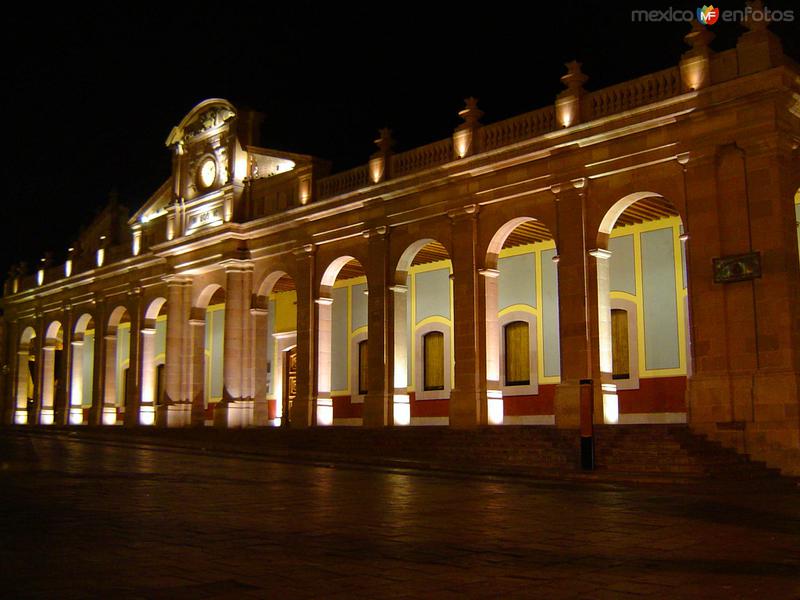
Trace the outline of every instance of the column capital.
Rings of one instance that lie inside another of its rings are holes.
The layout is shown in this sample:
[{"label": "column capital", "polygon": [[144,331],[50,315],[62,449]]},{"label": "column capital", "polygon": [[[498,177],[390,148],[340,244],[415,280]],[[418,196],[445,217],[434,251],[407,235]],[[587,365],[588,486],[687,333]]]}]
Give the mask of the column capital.
[{"label": "column capital", "polygon": [[217,263],[224,268],[226,273],[246,272],[254,270],[254,265],[251,261],[242,259],[227,259]]},{"label": "column capital", "polygon": [[292,250],[292,253],[299,259],[315,254],[317,247],[313,244],[306,244]]},{"label": "column capital", "polygon": [[458,208],[449,210],[447,214],[450,219],[455,221],[456,220],[466,218],[476,218],[479,211],[479,205],[475,203],[471,203]]},{"label": "column capital", "polygon": [[388,227],[384,225],[381,225],[364,231],[363,230],[362,235],[365,239],[385,237],[388,232]]},{"label": "column capital", "polygon": [[192,281],[189,277],[183,275],[177,274],[168,274],[161,277],[161,279],[169,286],[182,286],[191,285]]}]

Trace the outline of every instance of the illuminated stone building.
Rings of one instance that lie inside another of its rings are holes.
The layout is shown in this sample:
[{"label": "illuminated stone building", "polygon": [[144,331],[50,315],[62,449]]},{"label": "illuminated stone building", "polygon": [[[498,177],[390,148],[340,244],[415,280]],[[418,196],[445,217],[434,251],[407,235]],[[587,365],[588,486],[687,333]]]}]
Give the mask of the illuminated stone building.
[{"label": "illuminated stone building", "polygon": [[508,424],[578,428],[580,382],[591,379],[596,423],[680,423],[799,474],[800,274],[796,225],[800,168],[800,72],[764,24],[753,22],[732,50],[715,53],[708,46],[710,33],[696,27],[686,38],[691,48],[674,67],[601,90],[586,92],[579,63],[571,63],[554,104],[501,122],[483,124],[475,100],[468,100],[451,138],[396,154],[388,131],[382,131],[368,164],[331,176],[326,161],[258,146],[259,117],[218,98],[199,103],[168,135],[173,174],[120,228],[115,204],[87,231],[65,265],[44,265],[33,274],[9,278],[4,292],[6,366],[3,420],[7,423],[245,427],[287,424],[296,427],[351,425],[374,427],[439,424],[463,428]]}]

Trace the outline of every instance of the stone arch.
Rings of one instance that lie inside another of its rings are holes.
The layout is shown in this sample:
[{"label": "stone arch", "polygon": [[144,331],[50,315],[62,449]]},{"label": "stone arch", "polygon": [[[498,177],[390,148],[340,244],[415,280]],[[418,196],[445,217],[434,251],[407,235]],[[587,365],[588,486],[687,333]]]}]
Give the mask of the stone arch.
[{"label": "stone arch", "polygon": [[205,286],[200,293],[195,301],[194,306],[198,308],[207,308],[214,295],[220,290],[224,290],[222,285],[216,283],[212,283]]},{"label": "stone arch", "polygon": [[[392,279],[394,330],[392,370],[393,398],[393,422],[398,425],[411,425],[413,415],[419,414],[420,418],[416,422],[420,424],[444,424],[449,421],[449,401],[450,380],[441,392],[431,394],[424,398],[425,404],[417,404],[425,395],[416,390],[415,383],[420,379],[419,374],[424,368],[424,354],[420,346],[421,334],[433,325],[443,334],[447,377],[451,378],[452,356],[452,283],[446,283],[448,297],[446,301],[449,319],[438,316],[420,319],[409,324],[411,306],[419,318],[418,307],[410,296],[411,288],[409,280],[413,266],[419,263],[418,256],[425,247],[433,250],[429,262],[444,260],[450,261],[450,252],[445,244],[433,237],[417,239],[409,243],[400,255],[395,267]],[[425,272],[424,277],[430,276]]]},{"label": "stone arch", "polygon": [[69,402],[69,423],[75,425],[85,424],[84,407],[93,403],[94,356],[97,346],[96,335],[87,335],[95,322],[92,313],[84,312],[76,319],[73,331],[71,354]]},{"label": "stone arch", "polygon": [[[225,310],[211,310],[211,305],[225,304],[226,296],[226,289],[220,283],[209,283],[201,289],[194,302],[191,312],[190,328],[191,348],[190,376],[191,422],[196,425],[201,425],[212,416],[208,411],[216,409],[224,394],[223,380],[224,376],[224,342]],[[178,394],[167,389],[167,395]],[[170,376],[168,372],[168,385]]]},{"label": "stone arch", "polygon": [[294,390],[285,379],[295,376],[289,372],[290,353],[297,345],[297,314],[296,301],[292,302],[290,296],[277,296],[274,305],[270,303],[270,296],[274,293],[278,294],[295,291],[294,278],[285,270],[277,269],[268,273],[257,288],[252,313],[254,322],[255,340],[255,368],[254,391],[255,395],[254,414],[254,424],[261,425],[271,423],[275,425],[289,425]]},{"label": "stone arch", "polygon": [[64,384],[63,379],[59,379],[59,374],[63,373],[62,365],[63,357],[63,339],[64,329],[60,321],[54,320],[46,328],[41,351],[41,385],[39,415],[39,423],[43,425],[50,425],[55,423],[55,402]]},{"label": "stone arch", "polygon": [[[318,342],[317,349],[317,391],[316,424],[321,425],[332,425],[334,421],[334,401],[331,394],[332,390],[333,360],[333,331],[332,324],[334,299],[333,294],[333,287],[340,274],[347,265],[353,265],[354,270],[363,272],[363,265],[358,259],[350,255],[344,255],[333,259],[323,273],[320,282],[319,297],[317,301]],[[348,355],[350,351],[349,339],[351,332],[347,332],[348,343],[345,351]]]},{"label": "stone arch", "polygon": [[14,418],[15,424],[25,424],[29,422],[29,411],[29,403],[32,403],[35,392],[35,383],[38,370],[38,366],[35,361],[36,355],[36,333],[34,327],[26,326],[20,334],[17,356],[16,391],[16,408]]},{"label": "stone arch", "polygon": [[144,316],[145,321],[151,321],[156,319],[159,315],[163,306],[166,304],[167,300],[163,297],[156,297],[150,301],[145,311]]},{"label": "stone arch", "polygon": [[102,424],[107,425],[115,425],[119,423],[121,414],[125,410],[127,392],[131,338],[130,328],[122,327],[126,320],[130,322],[130,312],[127,306],[120,304],[113,308],[109,314],[105,336],[101,343],[105,343],[104,362],[104,384],[102,392],[103,399]]},{"label": "stone arch", "polygon": [[[499,256],[504,248],[529,244],[545,243],[555,238],[547,224],[532,216],[518,216],[501,224],[488,243],[485,258],[485,268],[479,272],[484,276],[485,291],[486,359],[487,397],[486,417],[489,424],[501,424],[505,422],[526,422],[532,408],[530,397],[538,395],[539,361],[542,366],[542,377],[548,367],[559,373],[560,345],[558,326],[558,275],[554,262],[559,257],[555,245],[545,250],[541,247],[532,251],[532,270],[528,271],[522,255],[512,256],[506,266],[515,272],[505,277],[513,277],[515,281],[524,281],[526,275],[531,278],[533,284],[528,287],[529,293],[518,298],[520,289],[514,288],[512,306],[500,306],[501,285],[510,283],[502,279]],[[537,359],[530,384],[526,386],[505,386],[503,381],[504,341],[505,332],[500,314],[503,310],[514,310],[513,305],[519,305],[530,328],[531,347],[527,348],[530,356],[536,355]],[[545,337],[554,351],[539,358],[538,351],[540,337],[545,348]],[[505,396],[522,396],[513,404],[514,410],[506,410]]]},{"label": "stone arch", "polygon": [[159,402],[160,389],[164,384],[159,382],[156,357],[158,326],[157,320],[167,302],[166,298],[159,296],[149,301],[144,312],[144,321],[141,329],[140,354],[140,389],[138,423],[144,425],[151,425],[155,424],[157,406]]},{"label": "stone arch", "polygon": [[[684,417],[667,415],[659,418],[685,419],[685,391],[691,356],[688,298],[689,294],[685,263],[683,222],[679,207],[666,196],[652,191],[638,191],[625,195],[611,204],[600,220],[597,237],[597,248],[590,252],[597,271],[598,353],[602,388],[603,416],[604,422],[648,422],[651,414],[681,410]],[[614,355],[629,338],[631,343],[622,351],[638,363],[629,369],[622,369],[628,376],[614,375]],[[612,319],[612,308],[621,306],[620,301],[626,305],[626,313],[618,309],[619,328]],[[635,331],[636,335],[627,336],[626,331]],[[650,400],[659,397],[660,405]],[[620,233],[612,235],[617,227]]]}]

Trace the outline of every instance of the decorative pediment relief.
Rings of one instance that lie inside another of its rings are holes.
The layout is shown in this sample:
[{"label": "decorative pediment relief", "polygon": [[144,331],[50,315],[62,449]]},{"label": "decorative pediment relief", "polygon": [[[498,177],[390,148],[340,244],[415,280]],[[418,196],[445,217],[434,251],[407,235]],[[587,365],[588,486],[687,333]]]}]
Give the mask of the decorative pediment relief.
[{"label": "decorative pediment relief", "polygon": [[185,144],[201,134],[217,129],[236,116],[236,109],[227,100],[215,98],[207,100],[199,104],[188,113],[178,126],[174,127],[166,141],[166,145],[170,147],[176,144]]}]

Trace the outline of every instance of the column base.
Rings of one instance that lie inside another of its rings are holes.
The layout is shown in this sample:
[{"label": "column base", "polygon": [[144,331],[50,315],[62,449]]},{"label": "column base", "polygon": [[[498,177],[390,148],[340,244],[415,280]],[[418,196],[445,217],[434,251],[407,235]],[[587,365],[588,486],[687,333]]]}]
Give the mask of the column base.
[{"label": "column base", "polygon": [[388,416],[388,408],[390,405],[388,396],[382,394],[376,395],[368,395],[364,399],[362,420],[364,427],[378,428],[387,426],[389,421]]},{"label": "column base", "polygon": [[214,426],[218,428],[242,428],[252,426],[253,424],[254,400],[230,400],[228,401],[220,401],[215,408],[214,413]]},{"label": "column base", "polygon": [[554,404],[555,427],[561,429],[578,429],[580,426],[580,384],[577,382],[565,382],[556,385]]},{"label": "column base", "polygon": [[480,393],[472,392],[463,392],[452,388],[449,401],[449,425],[454,428],[460,428],[465,429],[474,428],[486,423],[481,423],[480,414],[486,411],[481,411],[481,403],[486,401],[485,394],[482,398]]},{"label": "column base", "polygon": [[253,401],[253,425],[260,427],[269,425],[269,401],[265,398],[263,399],[258,399]]}]

